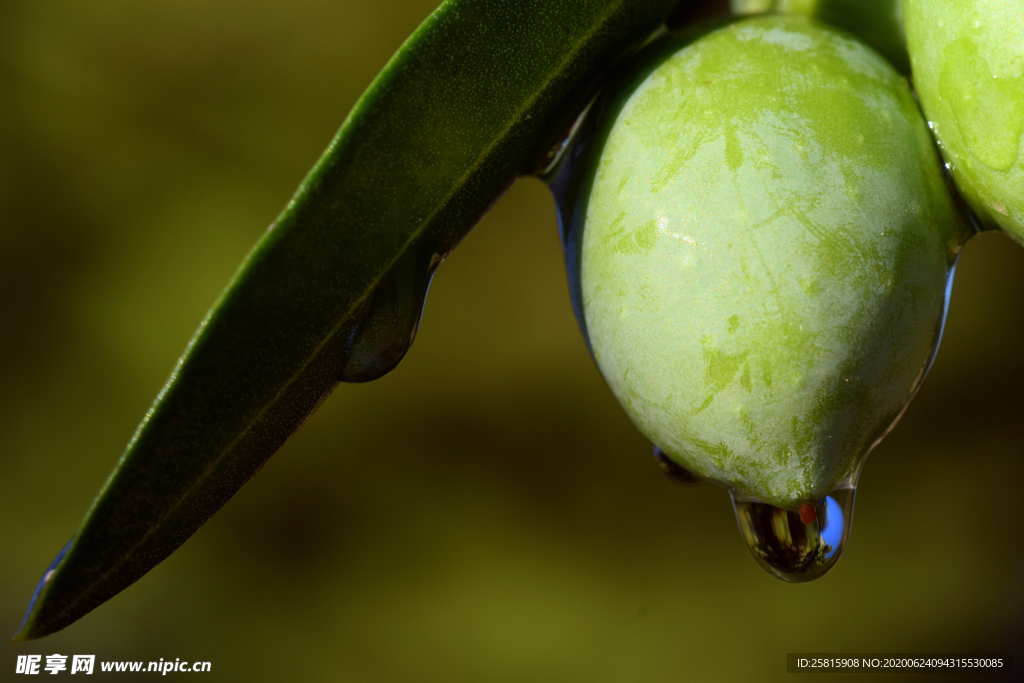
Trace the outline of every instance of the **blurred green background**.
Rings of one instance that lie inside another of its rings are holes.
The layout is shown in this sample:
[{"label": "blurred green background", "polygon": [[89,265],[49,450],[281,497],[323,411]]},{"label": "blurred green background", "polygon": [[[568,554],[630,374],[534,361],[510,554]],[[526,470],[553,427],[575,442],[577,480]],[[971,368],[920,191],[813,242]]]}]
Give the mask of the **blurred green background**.
[{"label": "blurred green background", "polygon": [[[214,672],[191,680],[409,681],[786,681],[785,653],[799,651],[909,651],[1024,654],[1024,551],[1017,535],[1024,435],[1024,250],[997,233],[975,239],[963,254],[946,336],[936,367],[898,429],[873,454],[862,478],[855,525],[846,556],[832,574],[815,583],[787,586],[758,569],[739,540],[725,491],[713,485],[679,486],[664,477],[598,375],[572,320],[551,204],[540,182],[517,183],[438,272],[416,345],[395,373],[368,385],[342,385],[279,454],[183,548],[132,588],[66,630],[39,642],[0,644],[0,681],[14,678],[15,653],[95,653],[101,659],[212,659]],[[378,68],[435,4],[430,0],[383,3],[306,0],[267,4],[227,0],[6,1],[0,29],[0,307],[0,448],[5,464],[0,485],[0,626],[13,633],[36,579],[75,528],[198,321],[249,248],[275,216]]]}]

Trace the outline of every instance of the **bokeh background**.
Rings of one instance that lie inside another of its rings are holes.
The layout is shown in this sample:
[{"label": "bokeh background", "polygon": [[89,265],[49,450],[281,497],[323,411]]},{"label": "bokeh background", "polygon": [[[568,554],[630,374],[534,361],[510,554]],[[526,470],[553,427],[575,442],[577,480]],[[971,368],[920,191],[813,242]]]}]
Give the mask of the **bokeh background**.
[{"label": "bokeh background", "polygon": [[[983,234],[965,249],[938,364],[898,429],[873,455],[862,478],[855,525],[846,555],[831,575],[808,585],[784,585],[758,569],[739,540],[725,491],[712,484],[684,487],[665,479],[599,376],[572,321],[550,199],[540,182],[518,182],[443,266],[435,280],[416,345],[396,372],[370,385],[342,385],[276,457],[182,549],[133,587],[73,626],[40,642],[0,644],[0,680],[12,679],[16,653],[96,653],[100,659],[212,659],[214,673],[177,678],[229,681],[784,681],[787,651],[901,651],[1017,654],[1024,655],[1024,554],[1020,539],[1020,482],[1024,473],[1024,250],[999,234]],[[0,628],[13,632],[36,580],[79,521],[208,305],[316,158],[362,89],[435,2],[129,0],[6,0],[0,25],[0,454]]]}]

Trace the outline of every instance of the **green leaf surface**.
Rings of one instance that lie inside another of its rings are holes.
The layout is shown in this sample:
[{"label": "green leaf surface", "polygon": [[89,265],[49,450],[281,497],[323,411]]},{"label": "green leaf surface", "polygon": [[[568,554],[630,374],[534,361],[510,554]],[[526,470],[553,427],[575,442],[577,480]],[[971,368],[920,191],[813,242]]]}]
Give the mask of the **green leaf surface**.
[{"label": "green leaf surface", "polygon": [[352,110],[339,132],[273,226],[258,243],[198,329],[76,534],[40,581],[16,638],[35,639],[67,626],[140,578],[180,546],[254,474],[341,379],[367,380],[384,373],[400,360],[415,327],[422,292],[433,269],[517,175],[528,172],[613,61],[657,27],[676,2],[671,0],[451,0],[441,5],[397,52]]}]

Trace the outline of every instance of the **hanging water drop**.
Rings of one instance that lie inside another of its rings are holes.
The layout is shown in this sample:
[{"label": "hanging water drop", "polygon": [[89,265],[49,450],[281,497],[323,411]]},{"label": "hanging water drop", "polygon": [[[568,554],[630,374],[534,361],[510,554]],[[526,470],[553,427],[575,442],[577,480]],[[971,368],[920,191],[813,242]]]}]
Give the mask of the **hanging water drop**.
[{"label": "hanging water drop", "polygon": [[696,484],[700,482],[700,478],[692,472],[677,463],[671,459],[657,446],[653,446],[653,454],[657,460],[659,465],[666,476],[678,483],[690,485]]},{"label": "hanging water drop", "polygon": [[597,104],[591,103],[579,115],[564,139],[557,147],[551,162],[538,177],[548,186],[555,202],[560,240],[563,246],[570,297],[576,319],[589,349],[589,343],[583,311],[580,284],[580,252],[582,241],[585,202],[579,202],[581,194],[587,192],[592,178],[592,160],[587,159],[592,145],[596,122],[600,115],[594,109],[603,107],[599,100]]},{"label": "hanging water drop", "polygon": [[394,368],[410,348],[417,329],[434,271],[443,260],[443,255],[426,247],[405,254],[377,285],[364,309],[361,320],[352,333],[348,353],[339,379],[349,382],[364,382],[379,378]]},{"label": "hanging water drop", "polygon": [[770,504],[745,498],[732,491],[732,500],[738,526],[742,537],[757,562],[770,573],[786,582],[804,582],[820,578],[835,565],[841,555],[849,532],[852,519],[855,489],[851,486],[837,489],[822,499],[815,501],[807,501],[792,509],[781,508]]}]

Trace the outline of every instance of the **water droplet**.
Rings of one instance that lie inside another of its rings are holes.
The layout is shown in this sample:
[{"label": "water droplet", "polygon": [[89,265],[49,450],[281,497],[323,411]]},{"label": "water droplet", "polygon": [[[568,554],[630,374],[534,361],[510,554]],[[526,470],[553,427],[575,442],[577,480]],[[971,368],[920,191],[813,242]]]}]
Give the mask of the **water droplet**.
[{"label": "water droplet", "polygon": [[589,191],[593,173],[584,172],[589,162],[588,156],[594,136],[596,122],[599,117],[594,110],[601,105],[599,99],[597,104],[592,103],[585,108],[574,123],[565,140],[560,144],[557,159],[538,177],[548,185],[556,204],[559,234],[563,246],[571,301],[578,324],[589,347],[589,341],[583,314],[579,274],[580,250],[582,245],[583,217],[581,209],[586,203],[580,200],[582,195]]},{"label": "water droplet", "polygon": [[837,489],[819,501],[807,501],[792,509],[786,509],[762,502],[744,498],[732,491],[733,506],[740,532],[756,561],[771,574],[787,582],[805,582],[821,577],[834,566],[841,554],[848,535],[852,519],[855,488],[851,486]]},{"label": "water droplet", "polygon": [[362,313],[362,318],[351,334],[349,351],[339,379],[349,382],[364,382],[379,378],[397,366],[411,345],[417,329],[434,271],[443,260],[443,255],[428,249],[412,250],[402,257],[378,285]]},{"label": "water droplet", "polygon": [[700,482],[700,478],[692,472],[672,460],[657,446],[653,446],[653,453],[663,471],[669,478],[678,483],[690,485],[696,484]]},{"label": "water droplet", "polygon": [[30,598],[29,604],[18,628],[19,633],[25,628],[31,616],[37,602],[42,592],[52,580],[56,573],[56,569],[61,563],[74,543],[75,538],[71,538],[62,548],[48,567],[43,576],[37,584]]}]

